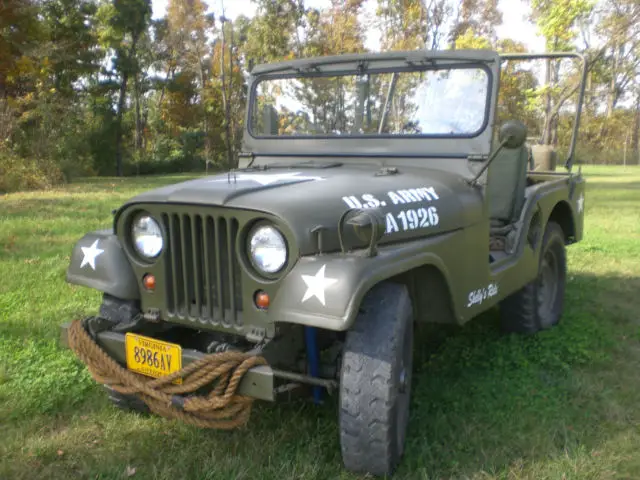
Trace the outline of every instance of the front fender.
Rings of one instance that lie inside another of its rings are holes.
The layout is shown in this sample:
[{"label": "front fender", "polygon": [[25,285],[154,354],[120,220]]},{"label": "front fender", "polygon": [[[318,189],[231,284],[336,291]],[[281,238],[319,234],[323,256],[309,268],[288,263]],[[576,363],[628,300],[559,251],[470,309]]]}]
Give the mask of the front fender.
[{"label": "front fender", "polygon": [[70,262],[65,278],[68,283],[89,287],[122,299],[135,300],[140,298],[139,286],[133,271],[118,239],[111,230],[102,230],[86,234],[81,240],[77,242],[73,249]]},{"label": "front fender", "polygon": [[[340,253],[301,257],[295,266],[284,279],[277,295],[269,309],[269,316],[273,321],[291,323],[317,327],[337,331],[348,330],[354,322],[363,298],[372,287],[382,281],[422,265],[432,265],[440,270],[446,282],[450,285],[449,273],[441,259],[437,254],[425,248],[425,242],[407,243],[381,248],[376,257],[366,257],[363,253],[344,254]],[[450,234],[439,235],[438,241],[445,241]],[[451,305],[455,314],[455,305]]]}]

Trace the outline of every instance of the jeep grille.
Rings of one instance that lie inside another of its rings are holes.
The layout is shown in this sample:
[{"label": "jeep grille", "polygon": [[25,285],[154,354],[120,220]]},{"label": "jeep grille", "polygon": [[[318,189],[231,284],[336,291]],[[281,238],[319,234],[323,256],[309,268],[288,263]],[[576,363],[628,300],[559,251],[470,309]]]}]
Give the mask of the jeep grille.
[{"label": "jeep grille", "polygon": [[192,321],[201,321],[216,325],[221,324],[227,327],[240,327],[242,323],[242,290],[240,266],[237,258],[236,243],[240,224],[236,218],[217,215],[207,215],[176,213],[163,213],[162,218],[168,237],[168,255],[165,261],[167,313],[170,319],[186,319]]}]

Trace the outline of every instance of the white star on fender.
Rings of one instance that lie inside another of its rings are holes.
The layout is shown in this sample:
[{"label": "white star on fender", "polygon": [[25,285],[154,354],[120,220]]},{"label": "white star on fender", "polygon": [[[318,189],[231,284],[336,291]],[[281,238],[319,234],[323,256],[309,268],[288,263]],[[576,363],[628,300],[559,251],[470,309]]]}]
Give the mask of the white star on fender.
[{"label": "white star on fender", "polygon": [[308,275],[300,275],[307,286],[307,289],[301,301],[304,302],[314,296],[320,301],[323,306],[325,305],[325,288],[337,282],[339,279],[331,278],[325,278],[325,271],[326,265],[323,265],[314,276]]},{"label": "white star on fender", "polygon": [[323,180],[323,177],[311,176],[305,176],[301,175],[301,172],[291,172],[293,173],[271,174],[246,174],[242,173],[233,175],[233,173],[227,174],[223,177],[212,180],[209,182],[223,182],[234,183],[238,181],[252,181],[264,186],[265,185],[269,185],[284,180]]},{"label": "white star on fender", "polygon": [[96,257],[103,253],[104,250],[97,248],[99,240],[95,240],[93,244],[89,247],[81,247],[84,257],[79,268],[83,268],[85,265],[89,264],[94,271],[96,269],[95,262]]},{"label": "white star on fender", "polygon": [[584,206],[584,194],[581,193],[581,194],[576,203],[577,205],[577,209],[579,213],[582,213]]}]

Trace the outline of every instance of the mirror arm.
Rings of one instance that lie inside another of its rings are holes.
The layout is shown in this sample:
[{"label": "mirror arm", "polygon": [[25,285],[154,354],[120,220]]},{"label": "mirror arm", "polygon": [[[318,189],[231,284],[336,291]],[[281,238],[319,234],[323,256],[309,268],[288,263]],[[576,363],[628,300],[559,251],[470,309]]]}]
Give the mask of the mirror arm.
[{"label": "mirror arm", "polygon": [[492,161],[494,160],[497,155],[511,139],[511,137],[508,137],[501,141],[497,148],[493,151],[489,157],[486,162],[473,179],[468,181],[469,185],[475,186],[477,181],[480,177],[487,169]]}]

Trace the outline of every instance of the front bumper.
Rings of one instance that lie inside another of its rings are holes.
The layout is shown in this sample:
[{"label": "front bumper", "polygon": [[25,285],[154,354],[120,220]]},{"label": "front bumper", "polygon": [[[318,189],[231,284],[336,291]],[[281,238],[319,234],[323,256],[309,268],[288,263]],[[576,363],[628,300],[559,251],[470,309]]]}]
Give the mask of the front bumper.
[{"label": "front bumper", "polygon": [[[276,401],[276,396],[274,380],[274,372],[271,367],[262,365],[249,369],[243,377],[238,387],[237,393],[243,395],[262,400],[272,401]],[[126,364],[125,355],[125,335],[120,333],[105,331],[97,334],[97,342],[105,351],[109,355],[124,366]],[[196,350],[182,348],[182,363],[183,367],[203,357],[204,354]],[[69,348],[68,341],[68,330],[71,324],[67,322],[61,326],[61,336],[60,340],[63,347]]]}]

